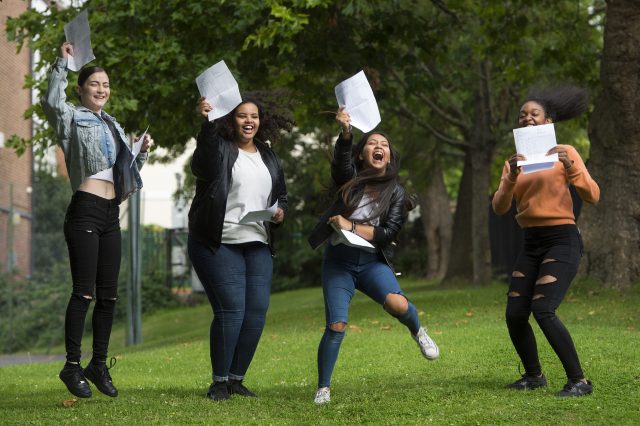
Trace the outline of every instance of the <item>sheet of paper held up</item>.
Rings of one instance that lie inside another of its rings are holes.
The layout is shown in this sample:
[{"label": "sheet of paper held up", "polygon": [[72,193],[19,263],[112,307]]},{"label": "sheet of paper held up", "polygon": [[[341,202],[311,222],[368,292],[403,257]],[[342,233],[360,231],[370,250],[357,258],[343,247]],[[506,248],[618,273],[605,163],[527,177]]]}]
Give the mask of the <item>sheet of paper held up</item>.
[{"label": "sheet of paper held up", "polygon": [[214,109],[207,114],[210,122],[229,113],[242,102],[242,100],[237,83],[223,59],[206,70],[195,79],[201,96],[205,97]]},{"label": "sheet of paper held up", "polygon": [[377,103],[370,85],[363,71],[362,71],[338,84],[335,88],[335,92],[338,104],[341,108],[343,105],[351,118],[351,124],[355,127],[366,133],[373,129],[380,123],[381,119]]},{"label": "sheet of paper held up", "polygon": [[64,26],[66,41],[72,44],[73,48],[73,56],[69,56],[68,61],[67,68],[73,71],[78,71],[86,64],[92,61],[95,57],[92,49],[90,35],[90,29],[88,19],[88,12],[86,9],[79,14],[70,22]]},{"label": "sheet of paper held up", "polygon": [[278,204],[277,200],[276,203],[272,206],[267,209],[254,211],[249,212],[242,217],[238,223],[240,224],[244,224],[252,222],[267,221],[271,221],[272,216],[276,213]]},{"label": "sheet of paper held up", "polygon": [[513,131],[517,153],[524,155],[527,160],[518,161],[517,165],[522,167],[524,173],[530,173],[542,170],[553,168],[556,161],[558,161],[558,154],[546,155],[548,151],[557,145],[555,134],[554,123],[513,129]]},{"label": "sheet of paper held up", "polygon": [[369,252],[375,252],[376,250],[375,246],[365,239],[350,231],[344,230],[339,227],[333,223],[330,224],[334,230],[338,235],[338,241],[343,244],[353,247],[361,248]]},{"label": "sheet of paper held up", "polygon": [[148,125],[144,132],[134,143],[132,149],[133,158],[131,162],[130,167],[132,167],[138,155],[139,154],[144,141],[144,138],[148,131],[149,127]]}]

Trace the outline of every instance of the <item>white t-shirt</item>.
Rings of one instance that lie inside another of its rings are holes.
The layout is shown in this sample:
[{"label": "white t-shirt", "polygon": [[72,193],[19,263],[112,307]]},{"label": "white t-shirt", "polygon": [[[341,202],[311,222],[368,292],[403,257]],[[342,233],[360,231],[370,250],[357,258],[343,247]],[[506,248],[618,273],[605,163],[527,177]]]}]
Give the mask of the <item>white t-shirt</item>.
[{"label": "white t-shirt", "polygon": [[[88,177],[90,179],[104,180],[109,182],[114,183],[113,172],[113,167],[100,171],[97,173]],[[119,144],[115,140],[110,130],[107,134],[109,142],[112,146],[114,150],[114,154],[116,158],[119,152]]]},{"label": "white t-shirt", "polygon": [[365,193],[359,203],[357,208],[351,215],[349,219],[358,223],[363,223],[372,225],[376,226],[379,225],[379,217],[377,217],[370,219],[378,203],[376,202],[372,202],[370,197]]},{"label": "white t-shirt", "polygon": [[269,199],[272,188],[272,181],[271,176],[259,152],[251,153],[239,149],[239,155],[232,169],[232,182],[228,196],[222,234],[222,243],[229,244],[237,244],[256,241],[264,243],[268,242],[266,230],[262,222],[253,222],[245,224],[238,224],[239,220],[250,211],[262,210],[269,207]]}]

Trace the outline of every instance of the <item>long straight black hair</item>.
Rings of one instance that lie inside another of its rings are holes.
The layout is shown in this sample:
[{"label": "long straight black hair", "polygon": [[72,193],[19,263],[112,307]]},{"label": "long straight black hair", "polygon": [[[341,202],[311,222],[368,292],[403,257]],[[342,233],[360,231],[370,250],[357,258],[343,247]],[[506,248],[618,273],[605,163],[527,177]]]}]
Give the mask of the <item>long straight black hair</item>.
[{"label": "long straight black hair", "polygon": [[[369,204],[373,204],[372,217],[367,219],[371,220],[379,217],[384,219],[390,207],[392,196],[396,186],[399,182],[398,174],[400,162],[399,154],[393,148],[390,140],[384,132],[375,131],[364,134],[357,144],[352,149],[351,158],[356,168],[356,175],[350,180],[338,188],[338,193],[346,207],[344,215],[348,217],[357,209],[360,202],[365,193],[370,199]],[[385,137],[389,144],[391,158],[384,174],[380,175],[377,170],[365,167],[364,162],[360,157],[369,138],[373,133]]]}]

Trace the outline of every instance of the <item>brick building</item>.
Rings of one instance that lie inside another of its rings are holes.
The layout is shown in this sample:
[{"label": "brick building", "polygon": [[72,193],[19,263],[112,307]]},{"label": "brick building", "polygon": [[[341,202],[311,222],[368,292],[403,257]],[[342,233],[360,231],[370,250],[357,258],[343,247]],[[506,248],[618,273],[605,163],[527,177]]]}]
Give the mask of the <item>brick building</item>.
[{"label": "brick building", "polygon": [[31,150],[27,150],[22,156],[17,156],[14,150],[5,146],[6,140],[14,134],[26,139],[32,138],[32,121],[23,119],[23,112],[31,105],[31,91],[23,88],[25,75],[31,73],[31,52],[27,47],[23,48],[20,54],[16,54],[16,45],[7,41],[5,28],[7,17],[20,15],[28,6],[29,2],[14,0],[6,0],[0,3],[0,24],[1,28],[0,41],[0,271],[5,272],[11,270],[23,277],[31,275],[32,196],[33,160]]}]

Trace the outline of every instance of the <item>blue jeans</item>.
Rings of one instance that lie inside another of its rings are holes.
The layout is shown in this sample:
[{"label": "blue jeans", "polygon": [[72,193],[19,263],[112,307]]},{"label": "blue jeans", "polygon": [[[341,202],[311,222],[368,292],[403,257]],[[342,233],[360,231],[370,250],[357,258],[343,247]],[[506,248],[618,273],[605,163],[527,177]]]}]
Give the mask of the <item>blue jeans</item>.
[{"label": "blue jeans", "polygon": [[272,259],[270,250],[266,244],[255,242],[239,244],[222,244],[215,253],[191,235],[188,236],[188,253],[195,270],[203,285],[213,310],[213,319],[210,330],[210,353],[213,381],[242,380],[251,362],[260,339],[265,323],[266,313],[268,309],[272,275]]},{"label": "blue jeans", "polygon": [[[371,253],[341,244],[335,245],[327,244],[323,257],[322,279],[326,321],[326,327],[318,349],[318,368],[319,378],[318,387],[329,386],[341,343],[344,337],[345,332],[332,330],[329,325],[341,322],[347,324],[349,305],[357,289],[381,305],[385,303],[388,294],[399,294],[405,296],[393,272],[381,256],[376,253]],[[416,334],[420,327],[418,316],[415,307],[409,301],[407,311],[396,318],[406,326],[412,334]]]}]

